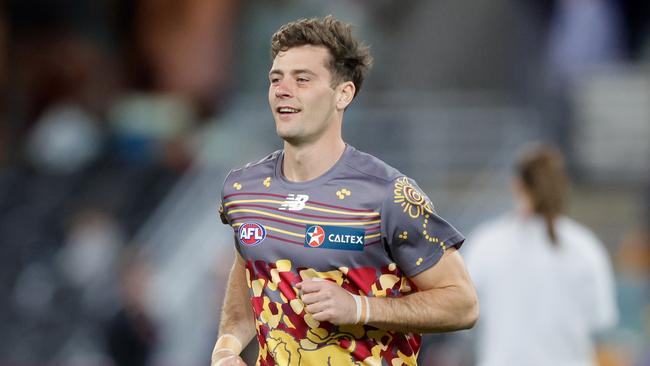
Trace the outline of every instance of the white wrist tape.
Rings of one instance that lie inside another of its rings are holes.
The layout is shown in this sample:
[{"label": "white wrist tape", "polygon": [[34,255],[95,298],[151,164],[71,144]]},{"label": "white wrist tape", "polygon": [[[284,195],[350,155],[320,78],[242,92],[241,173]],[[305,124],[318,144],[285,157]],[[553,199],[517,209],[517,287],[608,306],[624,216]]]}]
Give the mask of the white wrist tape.
[{"label": "white wrist tape", "polygon": [[228,356],[226,357],[217,361],[213,366],[220,366],[226,362],[227,361],[233,358],[237,357],[237,356],[233,354],[234,355]]},{"label": "white wrist tape", "polygon": [[226,353],[230,355],[236,355],[234,351],[228,348],[220,348],[222,349],[217,349],[213,351],[213,356],[214,356],[221,353]]},{"label": "white wrist tape", "polygon": [[231,352],[235,355],[237,355],[243,350],[243,346],[240,340],[232,334],[227,333],[220,336],[217,341],[214,349],[213,354],[227,350]]},{"label": "white wrist tape", "polygon": [[355,295],[350,295],[354,298],[356,305],[356,311],[355,324],[367,324],[370,318],[370,306],[367,297],[363,296]]},{"label": "white wrist tape", "polygon": [[362,306],[360,298],[360,296],[356,295],[351,295],[353,298],[356,304],[356,313],[355,320],[354,324],[359,324],[359,323],[361,319]]},{"label": "white wrist tape", "polygon": [[370,308],[369,299],[365,296],[361,298],[364,300],[365,306],[365,310],[364,315],[363,324],[368,324],[370,317]]}]

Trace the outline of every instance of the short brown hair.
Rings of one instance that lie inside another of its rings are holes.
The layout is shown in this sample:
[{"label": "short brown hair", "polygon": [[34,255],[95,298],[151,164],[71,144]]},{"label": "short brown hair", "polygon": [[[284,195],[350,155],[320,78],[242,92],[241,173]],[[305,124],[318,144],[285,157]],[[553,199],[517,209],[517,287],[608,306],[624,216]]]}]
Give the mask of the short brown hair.
[{"label": "short brown hair", "polygon": [[555,219],[562,213],[568,184],[568,178],[565,171],[563,156],[559,149],[550,145],[537,145],[529,147],[522,155],[517,165],[517,171],[518,175],[531,198],[534,212],[544,217],[547,225],[548,235],[553,243],[557,243],[558,239],[554,224]]},{"label": "short brown hair", "polygon": [[351,25],[340,21],[329,15],[322,19],[316,18],[298,20],[285,24],[273,35],[271,42],[271,56],[273,61],[279,52],[286,51],[291,48],[305,45],[322,46],[328,49],[331,57],[328,66],[332,74],[333,87],[344,81],[352,81],[355,86],[355,96],[360,91],[365,75],[372,66],[372,58],[369,51],[369,47],[353,37]]}]

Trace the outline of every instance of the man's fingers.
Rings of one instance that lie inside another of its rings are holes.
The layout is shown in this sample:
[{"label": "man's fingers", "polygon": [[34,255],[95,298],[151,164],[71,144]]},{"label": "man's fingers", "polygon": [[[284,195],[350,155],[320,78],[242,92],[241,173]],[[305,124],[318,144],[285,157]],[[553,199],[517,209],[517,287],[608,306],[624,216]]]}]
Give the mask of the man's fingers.
[{"label": "man's fingers", "polygon": [[312,318],[315,320],[320,321],[329,321],[331,320],[331,316],[330,312],[326,310],[327,311],[323,311],[316,313],[312,314]]},{"label": "man's fingers", "polygon": [[319,292],[305,293],[301,297],[302,302],[306,305],[312,304],[326,300],[328,298],[326,294],[321,291],[317,291]]},{"label": "man's fingers", "polygon": [[316,314],[322,312],[326,310],[330,307],[326,302],[320,302],[316,303],[310,304],[305,307],[306,311],[311,314]]},{"label": "man's fingers", "polygon": [[303,294],[315,292],[319,291],[323,288],[328,285],[326,281],[321,279],[314,279],[310,280],[306,280],[298,284],[297,287],[301,290]]},{"label": "man's fingers", "polygon": [[341,288],[335,283],[322,279],[304,280],[299,284],[300,294],[300,298],[305,305],[305,311],[312,315],[313,319],[320,321],[339,322],[344,322],[350,316],[354,317],[355,308],[351,308],[352,314],[338,314],[338,308],[350,299],[350,295],[345,289]]}]

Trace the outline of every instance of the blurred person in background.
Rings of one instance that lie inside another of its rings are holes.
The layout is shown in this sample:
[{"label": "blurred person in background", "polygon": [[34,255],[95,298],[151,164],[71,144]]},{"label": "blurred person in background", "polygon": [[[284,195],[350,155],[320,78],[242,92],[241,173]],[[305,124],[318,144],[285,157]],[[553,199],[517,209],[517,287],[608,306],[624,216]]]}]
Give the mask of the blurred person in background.
[{"label": "blurred person in background", "polygon": [[106,324],[106,342],[108,354],[115,366],[144,366],[148,364],[152,352],[157,344],[157,330],[149,311],[147,303],[147,297],[150,285],[150,275],[148,265],[132,250],[126,250],[123,256],[121,272],[121,307]]},{"label": "blurred person in background", "polygon": [[231,64],[234,31],[237,20],[238,2],[230,0],[217,1],[145,0],[128,1],[120,0],[117,9],[119,22],[116,27],[121,47],[121,57],[126,89],[108,111],[108,119],[113,135],[115,154],[125,160],[137,163],[159,160],[171,169],[182,172],[193,162],[198,132],[208,119],[221,111],[231,90]]},{"label": "blurred person in background", "polygon": [[605,248],[591,231],[562,214],[568,182],[561,153],[554,146],[533,146],[524,152],[517,165],[512,190],[516,206],[514,212],[479,227],[470,238],[472,245],[467,252],[467,265],[476,285],[482,309],[482,319],[477,328],[478,343],[477,364],[485,366],[530,365],[593,365],[595,361],[595,336],[616,324],[617,316],[612,268]]},{"label": "blurred person in background", "polygon": [[219,108],[232,89],[232,64],[235,27],[238,20],[238,13],[242,3],[232,0],[211,1],[193,0],[120,0],[118,10],[120,22],[116,27],[122,46],[122,54],[126,76],[131,89],[152,92],[176,97],[182,102],[188,103],[202,117],[210,116]]},{"label": "blurred person in background", "polygon": [[353,37],[350,26],[329,16],[322,19],[305,19],[283,25],[272,38],[273,65],[269,75],[269,102],[278,134],[284,141],[284,148],[256,163],[231,171],[224,183],[221,210],[222,221],[234,228],[237,253],[231,272],[222,313],[219,335],[213,354],[213,366],[243,365],[239,354],[255,335],[260,347],[258,363],[264,365],[349,365],[361,363],[389,365],[399,364],[416,365],[421,343],[421,333],[447,332],[472,327],[478,316],[478,304],[473,286],[457,249],[464,241],[464,236],[435,213],[431,202],[415,182],[387,164],[346,144],[341,137],[344,113],[359,91],[372,60],[367,47]]}]

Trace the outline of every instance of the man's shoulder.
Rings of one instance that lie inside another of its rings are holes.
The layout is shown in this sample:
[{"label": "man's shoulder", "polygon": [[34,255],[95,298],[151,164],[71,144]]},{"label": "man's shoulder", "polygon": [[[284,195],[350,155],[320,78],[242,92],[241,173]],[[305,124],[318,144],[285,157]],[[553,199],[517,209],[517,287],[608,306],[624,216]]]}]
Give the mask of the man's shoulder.
[{"label": "man's shoulder", "polygon": [[242,166],[232,169],[228,174],[225,181],[225,185],[227,185],[229,181],[236,180],[240,180],[258,176],[261,175],[271,175],[273,172],[278,158],[281,154],[282,150],[278,150],[269,154],[257,161],[249,162]]},{"label": "man's shoulder", "polygon": [[368,178],[376,180],[385,183],[390,183],[399,178],[405,176],[400,171],[378,158],[372,155],[356,149],[352,147],[350,156],[345,162],[348,168],[349,169],[365,176]]}]

